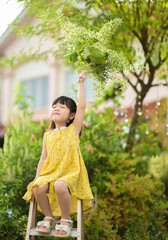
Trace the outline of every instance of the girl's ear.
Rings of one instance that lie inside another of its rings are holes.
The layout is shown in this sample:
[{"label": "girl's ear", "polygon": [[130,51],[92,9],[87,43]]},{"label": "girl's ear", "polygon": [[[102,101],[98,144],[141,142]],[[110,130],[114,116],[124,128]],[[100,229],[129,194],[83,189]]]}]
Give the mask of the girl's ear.
[{"label": "girl's ear", "polygon": [[75,118],[76,113],[71,113],[69,119],[71,120]]}]

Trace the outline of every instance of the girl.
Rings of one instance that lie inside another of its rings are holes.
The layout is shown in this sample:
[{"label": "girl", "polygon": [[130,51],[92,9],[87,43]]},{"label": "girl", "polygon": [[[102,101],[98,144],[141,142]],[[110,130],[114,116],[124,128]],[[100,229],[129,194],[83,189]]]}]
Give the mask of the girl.
[{"label": "girl", "polygon": [[84,116],[86,102],[85,101],[84,81],[88,72],[84,71],[78,76],[79,102],[76,110],[76,103],[70,98],[62,96],[55,100],[52,105],[50,130],[44,134],[42,154],[38,165],[35,179],[27,186],[28,190],[23,198],[26,200],[30,201],[34,193],[38,205],[38,209],[44,213],[45,217],[43,220],[37,223],[36,231],[41,232],[50,232],[54,227],[54,217],[58,217],[61,216],[60,224],[56,224],[55,229],[55,237],[67,237],[71,234],[72,222],[69,215],[77,212],[77,199],[83,199],[83,208],[85,210],[91,207],[91,201],[93,197],[89,184],[87,172],[79,147],[79,136],[81,131],[82,123]]}]

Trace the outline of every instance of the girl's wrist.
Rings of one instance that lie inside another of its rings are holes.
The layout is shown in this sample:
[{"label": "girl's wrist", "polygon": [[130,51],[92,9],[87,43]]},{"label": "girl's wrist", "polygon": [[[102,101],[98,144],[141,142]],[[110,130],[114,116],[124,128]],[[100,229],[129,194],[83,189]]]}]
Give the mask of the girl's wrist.
[{"label": "girl's wrist", "polygon": [[78,84],[84,84],[84,81],[78,80]]}]

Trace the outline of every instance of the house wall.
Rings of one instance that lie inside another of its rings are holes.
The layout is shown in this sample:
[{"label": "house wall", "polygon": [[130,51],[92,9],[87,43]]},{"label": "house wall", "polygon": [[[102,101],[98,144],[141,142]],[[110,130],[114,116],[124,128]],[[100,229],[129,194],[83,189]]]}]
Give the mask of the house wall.
[{"label": "house wall", "polygon": [[[14,100],[14,95],[13,91],[17,83],[21,82],[23,85],[28,82],[37,80],[46,77],[48,82],[48,86],[46,90],[41,91],[40,85],[38,85],[39,89],[36,89],[36,96],[38,101],[38,94],[43,95],[44,98],[47,98],[47,103],[42,106],[34,106],[33,111],[35,112],[34,119],[38,121],[42,118],[49,119],[49,107],[52,103],[55,98],[61,95],[67,95],[73,98],[75,97],[71,95],[69,88],[72,82],[77,82],[77,77],[73,71],[68,68],[63,66],[60,61],[57,62],[32,61],[21,65],[13,71],[7,70],[3,73],[1,100],[0,108],[2,109],[0,117],[1,124],[5,126],[7,119],[11,113],[12,109],[11,110],[11,105]],[[85,87],[87,92],[86,97],[87,101],[91,100],[94,96],[93,89],[93,83],[88,80]],[[30,91],[27,95],[31,95]]]}]

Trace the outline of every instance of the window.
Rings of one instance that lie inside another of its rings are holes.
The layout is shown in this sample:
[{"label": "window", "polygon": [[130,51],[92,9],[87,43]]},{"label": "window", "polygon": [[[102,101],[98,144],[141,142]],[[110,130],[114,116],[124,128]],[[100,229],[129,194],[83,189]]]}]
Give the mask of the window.
[{"label": "window", "polygon": [[32,108],[36,108],[48,106],[48,77],[46,76],[44,77],[38,78],[26,81],[23,81],[21,84],[21,86],[25,86],[26,87],[25,96],[25,101],[27,102],[30,100],[26,99],[26,95],[34,97],[33,98],[31,101],[31,106]]},{"label": "window", "polygon": [[[76,74],[73,72],[68,72],[66,73],[65,88],[65,95],[66,95],[73,98],[75,101],[77,98],[76,94],[77,95],[75,90],[77,90],[77,80],[78,82],[77,74]],[[85,87],[86,99],[87,102],[93,100],[94,96],[95,96],[94,89],[93,80],[88,77],[87,77],[84,83]]]}]

